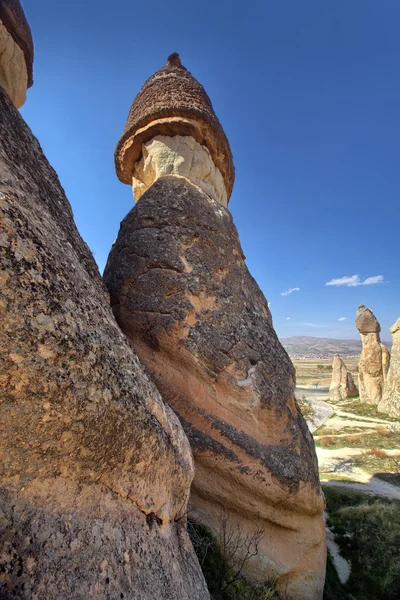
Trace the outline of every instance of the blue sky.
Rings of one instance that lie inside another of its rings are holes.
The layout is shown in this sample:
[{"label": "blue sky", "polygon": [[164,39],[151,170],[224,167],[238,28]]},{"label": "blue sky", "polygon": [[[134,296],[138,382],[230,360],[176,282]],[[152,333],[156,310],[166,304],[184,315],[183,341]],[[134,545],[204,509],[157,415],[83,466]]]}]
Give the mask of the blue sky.
[{"label": "blue sky", "polygon": [[390,340],[389,328],[400,315],[399,236],[400,212],[400,76],[400,0],[310,0],[190,1],[76,0],[22,0],[35,41],[34,84],[21,111],[59,175],[73,209],[78,229],[94,254],[102,272],[121,220],[134,204],[131,189],[117,180],[112,157],[132,100],[147,77],[164,64],[169,53],[179,51],[183,63],[205,87],[231,144],[236,168],[236,182],[229,207],[238,229],[248,266],[269,301],[278,336],[309,335],[325,337],[358,338],[353,319],[359,303],[372,307],[382,327],[382,339]]}]

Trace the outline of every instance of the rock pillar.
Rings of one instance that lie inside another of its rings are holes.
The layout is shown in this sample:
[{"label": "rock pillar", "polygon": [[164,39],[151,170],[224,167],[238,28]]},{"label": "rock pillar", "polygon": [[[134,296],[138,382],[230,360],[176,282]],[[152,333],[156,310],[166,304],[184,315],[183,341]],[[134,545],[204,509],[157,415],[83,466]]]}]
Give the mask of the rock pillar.
[{"label": "rock pillar", "polygon": [[258,552],[246,565],[247,576],[256,583],[274,578],[290,599],[322,599],[326,552],[322,513],[324,505],[313,441],[294,397],[295,372],[291,362],[275,333],[267,301],[247,269],[236,229],[226,206],[232,190],[234,169],[229,144],[204,89],[181,64],[177,55],[172,55],[166,64],[147,81],[133,103],[124,134],[117,147],[115,158],[118,177],[138,190],[139,201],[124,220],[108,261],[104,276],[115,317],[149,371],[160,392],[178,415],[191,443],[195,461],[195,477],[192,487],[190,505],[197,518],[218,534],[224,514],[231,528],[240,530],[244,539],[256,530],[262,533]]},{"label": "rock pillar", "polygon": [[384,386],[383,396],[381,401],[378,406],[378,410],[386,413],[395,418],[400,418],[400,317],[391,328],[390,330],[392,334],[392,350],[390,362],[390,366]]},{"label": "rock pillar", "polygon": [[329,399],[335,402],[358,396],[358,390],[354,383],[352,375],[348,370],[345,364],[338,354],[335,354],[332,367],[332,378],[329,393]]},{"label": "rock pillar", "polygon": [[362,350],[359,362],[359,393],[361,402],[376,405],[380,402],[382,396],[384,380],[385,379],[389,361],[387,348],[380,342],[380,326],[376,318],[371,309],[367,308],[363,305],[359,305],[356,316],[356,326],[360,333],[362,344]]}]

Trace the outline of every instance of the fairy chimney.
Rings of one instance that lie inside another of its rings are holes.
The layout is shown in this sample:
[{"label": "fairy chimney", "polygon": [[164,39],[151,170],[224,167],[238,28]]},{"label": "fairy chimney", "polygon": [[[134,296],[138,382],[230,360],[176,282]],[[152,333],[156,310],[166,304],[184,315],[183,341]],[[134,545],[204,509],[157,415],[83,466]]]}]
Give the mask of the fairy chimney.
[{"label": "fairy chimney", "polygon": [[295,399],[295,370],[286,352],[278,340],[267,301],[248,270],[232,216],[226,208],[233,186],[234,170],[230,146],[204,89],[183,66],[177,54],[172,54],[167,63],[146,82],[133,103],[126,128],[116,150],[116,166],[119,179],[133,185],[136,199],[141,198],[123,221],[104,273],[115,317],[153,378],[164,399],[176,410],[191,444],[195,462],[195,476],[190,495],[191,514],[219,536],[223,512],[231,527],[250,539],[255,530],[263,532],[256,555],[245,561],[246,575],[256,584],[271,578],[289,600],[319,600],[323,593],[326,554],[325,533],[322,515],[324,507],[313,440]]},{"label": "fairy chimney", "polygon": [[387,348],[381,343],[380,336],[380,325],[371,309],[361,305],[357,308],[356,319],[356,326],[359,331],[362,343],[362,350],[359,362],[359,394],[361,402],[376,405],[381,401],[384,383],[389,366],[390,357]]},{"label": "fairy chimney", "polygon": [[354,397],[358,395],[358,390],[354,383],[353,378],[339,354],[335,354],[332,366],[332,378],[329,393],[330,400],[334,401],[339,401]]},{"label": "fairy chimney", "polygon": [[154,73],[145,83],[132,104],[123,134],[118,143],[115,153],[115,165],[118,178],[124,183],[132,185],[135,201],[160,177],[167,176],[183,178],[202,190],[223,206],[227,206],[231,194],[234,181],[234,167],[229,143],[218,119],[215,114],[210,100],[202,85],[197,81],[181,63],[179,55],[173,52],[169,57],[166,65]]},{"label": "fairy chimney", "polygon": [[378,411],[387,413],[394,418],[400,418],[400,317],[390,329],[392,336],[392,353],[390,361],[390,367],[385,381],[383,395],[382,399],[378,406]]},{"label": "fairy chimney", "polygon": [[34,52],[31,31],[26,19],[19,0],[0,0],[0,85],[7,94],[15,106],[19,108],[24,104],[26,97],[26,91],[33,83],[33,58]]}]

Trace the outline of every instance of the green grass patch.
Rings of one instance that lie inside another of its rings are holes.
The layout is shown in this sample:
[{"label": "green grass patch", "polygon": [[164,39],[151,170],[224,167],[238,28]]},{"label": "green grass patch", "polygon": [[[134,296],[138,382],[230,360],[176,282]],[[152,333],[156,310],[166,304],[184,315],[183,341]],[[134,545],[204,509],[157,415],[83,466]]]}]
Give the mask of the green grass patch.
[{"label": "green grass patch", "polygon": [[354,598],[366,600],[395,600],[400,598],[400,502],[378,498],[351,491],[325,487],[324,490],[329,518],[328,522],[335,535],[335,539],[341,550],[342,556],[351,562],[351,574],[349,580],[344,587],[345,592],[350,593]]},{"label": "green grass patch", "polygon": [[378,411],[376,406],[359,402],[359,397],[346,400],[337,403],[336,405],[341,411],[350,412],[361,416],[386,420],[392,422],[396,422],[396,420],[389,417],[384,413]]}]

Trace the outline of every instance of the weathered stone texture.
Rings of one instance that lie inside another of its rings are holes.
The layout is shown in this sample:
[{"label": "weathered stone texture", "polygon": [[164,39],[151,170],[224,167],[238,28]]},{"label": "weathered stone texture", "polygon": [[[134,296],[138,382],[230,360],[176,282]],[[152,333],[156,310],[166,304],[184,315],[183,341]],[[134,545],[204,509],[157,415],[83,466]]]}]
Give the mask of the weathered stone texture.
[{"label": "weathered stone texture", "polygon": [[358,395],[358,390],[354,383],[352,375],[348,370],[345,364],[338,354],[335,354],[332,367],[332,378],[329,393],[329,398],[335,402],[354,397]]},{"label": "weathered stone texture", "polygon": [[390,361],[390,366],[384,386],[383,396],[381,401],[378,406],[378,410],[386,413],[395,418],[400,418],[400,317],[391,328],[390,330],[392,334],[392,351]]},{"label": "weathered stone texture", "polygon": [[28,78],[27,84],[30,88],[33,84],[33,71],[34,49],[32,36],[30,28],[19,0],[0,0],[0,19],[7,30],[10,34],[17,45],[23,52],[25,59]]},{"label": "weathered stone texture", "polygon": [[115,321],[93,257],[76,230],[70,207],[56,175],[42,154],[41,148],[5,94],[0,89],[0,308],[2,320],[0,331],[0,468],[1,518],[0,597],[10,599],[63,600],[127,598],[140,600],[208,598],[208,592],[181,521],[175,522],[184,514],[194,470],[190,448],[178,419],[164,403]]},{"label": "weathered stone texture", "polygon": [[140,160],[142,152],[142,145],[158,135],[175,136],[189,136],[208,149],[213,162],[222,175],[226,189],[228,201],[231,194],[234,180],[234,167],[229,143],[218,119],[215,114],[210,100],[202,85],[182,66],[178,55],[174,54],[169,57],[168,64],[157,71],[146,81],[132,104],[123,134],[118,143],[115,153],[115,164],[118,177],[123,182],[131,185],[136,162]]},{"label": "weathered stone texture", "polygon": [[143,194],[160,176],[174,176],[184,178],[203,190],[206,194],[226,207],[228,202],[226,190],[222,176],[219,169],[215,167],[208,149],[189,136],[157,136],[142,146],[142,158],[136,163],[132,181],[132,186],[136,202]]},{"label": "weathered stone texture", "polygon": [[149,370],[163,396],[180,416],[194,452],[196,469],[190,502],[200,519],[217,531],[221,507],[228,511],[231,522],[240,526],[246,533],[260,527],[265,531],[259,555],[253,559],[247,573],[254,581],[277,576],[278,584],[292,598],[321,598],[325,572],[325,539],[322,518],[323,502],[313,441],[294,398],[295,374],[291,361],[276,336],[266,300],[247,269],[235,227],[227,210],[190,183],[173,178],[162,178],[154,183],[124,220],[108,261],[104,276],[117,320]]},{"label": "weathered stone texture", "polygon": [[376,405],[381,401],[384,381],[384,373],[387,369],[388,361],[387,350],[383,351],[379,333],[380,331],[380,326],[375,316],[371,310],[363,305],[358,306],[356,318],[356,326],[360,333],[362,344],[362,350],[359,362],[359,394],[361,402]]},{"label": "weathered stone texture", "polygon": [[30,29],[21,6],[19,0],[0,0],[0,85],[6,92],[14,104],[17,108],[21,107],[25,101],[27,88],[33,83],[32,75],[33,59],[33,44]]}]

